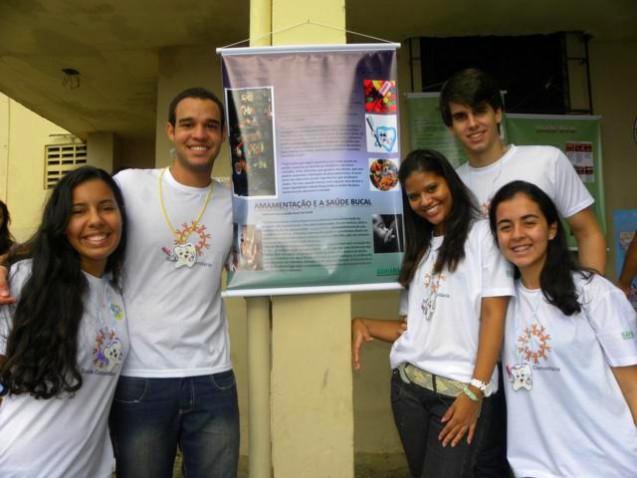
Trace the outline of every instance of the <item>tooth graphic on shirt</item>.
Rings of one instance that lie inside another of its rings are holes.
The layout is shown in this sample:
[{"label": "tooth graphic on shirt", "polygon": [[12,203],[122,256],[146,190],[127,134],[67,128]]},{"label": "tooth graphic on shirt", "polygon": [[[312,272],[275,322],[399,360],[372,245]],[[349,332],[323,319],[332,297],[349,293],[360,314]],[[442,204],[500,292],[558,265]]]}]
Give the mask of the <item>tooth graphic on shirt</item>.
[{"label": "tooth graphic on shirt", "polygon": [[516,391],[520,389],[520,388],[524,388],[530,391],[532,388],[532,374],[530,366],[527,362],[526,364],[517,364],[510,367],[510,372],[512,376],[512,382],[513,390]]},{"label": "tooth graphic on shirt", "polygon": [[176,259],[175,267],[178,268],[184,266],[191,267],[195,264],[197,252],[195,246],[189,243],[174,246],[173,253]]}]

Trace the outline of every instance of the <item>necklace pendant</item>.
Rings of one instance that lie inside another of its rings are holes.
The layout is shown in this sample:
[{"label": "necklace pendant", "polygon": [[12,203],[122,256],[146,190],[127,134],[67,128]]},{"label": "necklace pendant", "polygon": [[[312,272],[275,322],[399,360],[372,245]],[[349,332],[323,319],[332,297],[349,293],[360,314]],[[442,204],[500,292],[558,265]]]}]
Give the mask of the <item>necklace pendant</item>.
[{"label": "necklace pendant", "polygon": [[173,256],[175,261],[175,268],[185,267],[191,268],[194,266],[197,260],[197,251],[194,245],[190,243],[185,243],[177,245],[173,248]]}]

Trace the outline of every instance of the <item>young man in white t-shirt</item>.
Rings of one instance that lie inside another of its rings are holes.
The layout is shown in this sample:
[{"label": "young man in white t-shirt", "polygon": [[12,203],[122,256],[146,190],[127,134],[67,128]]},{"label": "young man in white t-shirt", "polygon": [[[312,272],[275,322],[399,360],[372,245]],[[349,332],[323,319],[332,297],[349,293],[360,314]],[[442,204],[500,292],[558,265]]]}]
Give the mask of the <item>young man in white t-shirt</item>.
[{"label": "young man in white t-shirt", "polygon": [[172,478],[173,460],[178,445],[183,454],[184,474],[190,477],[234,477],[238,471],[239,423],[236,387],[230,356],[227,320],[220,293],[221,285],[220,276],[231,250],[232,240],[232,195],[229,188],[211,179],[213,164],[225,139],[223,105],[213,93],[202,88],[191,88],[176,95],[169,108],[167,134],[174,146],[173,161],[169,168],[146,170],[125,170],[114,176],[123,192],[130,225],[130,232],[124,267],[124,294],[129,320],[131,349],[116,391],[110,422],[116,457],[118,478]]},{"label": "young man in white t-shirt", "polygon": [[[490,200],[500,187],[514,180],[524,180],[537,185],[551,197],[558,207],[560,214],[566,219],[577,241],[580,261],[582,265],[604,273],[606,261],[606,246],[605,239],[592,209],[594,200],[563,153],[556,148],[548,146],[525,146],[505,145],[500,136],[500,127],[503,117],[503,106],[499,87],[491,76],[477,69],[469,68],[454,74],[443,86],[440,97],[440,108],[442,119],[451,132],[462,144],[469,161],[457,169],[459,176],[477,198],[485,217]],[[506,460],[506,408],[501,390],[497,397],[498,402],[490,428],[486,430],[480,440],[475,471],[475,476],[500,478],[508,475],[508,466]]]},{"label": "young man in white t-shirt", "polygon": [[468,163],[458,168],[458,172],[465,183],[475,194],[484,210],[490,199],[501,186],[513,180],[524,180],[538,185],[555,201],[560,213],[567,221],[577,241],[581,265],[592,268],[604,274],[606,261],[606,246],[605,239],[592,209],[593,200],[565,155],[556,148],[547,146],[517,146],[504,144],[499,133],[500,125],[503,118],[503,109],[500,91],[492,77],[477,69],[466,69],[452,76],[443,87],[440,98],[441,117],[451,132],[461,142],[468,157]]}]

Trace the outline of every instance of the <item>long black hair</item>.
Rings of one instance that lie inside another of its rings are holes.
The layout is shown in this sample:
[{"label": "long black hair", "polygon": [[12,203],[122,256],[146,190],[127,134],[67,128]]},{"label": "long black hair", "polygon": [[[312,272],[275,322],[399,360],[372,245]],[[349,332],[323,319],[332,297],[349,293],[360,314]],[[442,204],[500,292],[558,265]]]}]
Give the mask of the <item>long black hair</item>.
[{"label": "long black hair", "polygon": [[37,398],[49,398],[65,393],[73,393],[82,386],[82,378],[77,364],[78,332],[84,310],[83,301],[89,283],[81,270],[79,253],[67,242],[66,231],[72,212],[74,188],[87,181],[100,180],[107,184],[113,193],[122,217],[122,231],[119,245],[108,258],[105,271],[111,273],[114,285],[119,287],[121,269],[126,243],[126,216],[121,191],[108,173],[92,166],[83,166],[66,174],[56,186],[45,206],[40,226],[30,242],[29,254],[32,258],[31,274],[23,285],[13,318],[12,327],[7,339],[6,360],[0,367],[0,380],[12,395],[27,393]]},{"label": "long black hair", "polygon": [[0,225],[0,255],[7,253],[15,241],[9,230],[10,216],[8,208],[4,202],[0,201],[0,218],[1,216]]},{"label": "long black hair", "polygon": [[445,266],[451,271],[455,270],[458,264],[465,256],[464,246],[473,220],[479,217],[479,210],[474,197],[458,176],[453,167],[443,155],[437,151],[425,149],[418,149],[408,154],[401,164],[399,171],[399,178],[402,191],[406,238],[406,248],[399,277],[399,281],[404,287],[408,287],[420,260],[430,247],[434,229],[433,225],[416,214],[411,208],[405,192],[405,181],[414,173],[425,172],[434,174],[444,179],[447,183],[452,199],[452,207],[445,221],[445,234],[434,268],[435,273],[441,272]]},{"label": "long black hair", "polygon": [[[538,205],[549,226],[556,224],[556,234],[554,238],[548,241],[545,263],[540,274],[540,286],[543,294],[547,301],[561,310],[567,317],[582,310],[579,302],[573,277],[575,272],[588,279],[592,276],[593,271],[580,267],[569,251],[565,231],[554,203],[548,195],[536,185],[523,181],[517,180],[504,185],[492,198],[489,210],[489,220],[491,230],[497,242],[497,220],[496,215],[498,204],[511,199],[518,194],[523,195]],[[520,279],[520,270],[515,266],[515,277]]]}]

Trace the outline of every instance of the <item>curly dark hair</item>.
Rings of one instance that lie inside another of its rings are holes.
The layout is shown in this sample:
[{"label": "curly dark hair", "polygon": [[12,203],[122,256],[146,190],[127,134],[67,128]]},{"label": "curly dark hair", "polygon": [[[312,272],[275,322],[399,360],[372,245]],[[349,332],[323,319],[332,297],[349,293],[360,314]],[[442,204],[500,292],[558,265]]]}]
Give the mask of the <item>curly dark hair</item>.
[{"label": "curly dark hair", "polygon": [[80,267],[80,256],[67,240],[66,231],[72,212],[74,188],[87,181],[102,180],[112,190],[122,217],[122,232],[120,242],[107,261],[105,272],[111,272],[114,286],[119,288],[122,264],[126,245],[126,216],[122,194],[118,186],[107,172],[91,166],[84,166],[68,173],[60,180],[46,204],[40,226],[30,241],[29,255],[32,259],[31,273],[22,287],[7,340],[5,361],[0,365],[0,380],[10,394],[30,394],[36,398],[46,399],[66,393],[72,394],[82,386],[82,378],[77,364],[78,332],[84,309],[83,300],[89,284]]}]

